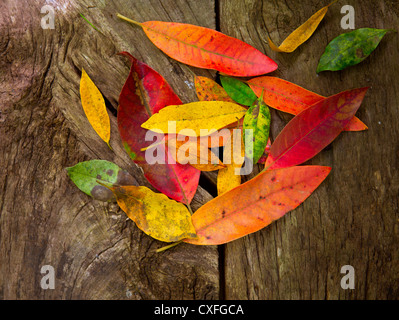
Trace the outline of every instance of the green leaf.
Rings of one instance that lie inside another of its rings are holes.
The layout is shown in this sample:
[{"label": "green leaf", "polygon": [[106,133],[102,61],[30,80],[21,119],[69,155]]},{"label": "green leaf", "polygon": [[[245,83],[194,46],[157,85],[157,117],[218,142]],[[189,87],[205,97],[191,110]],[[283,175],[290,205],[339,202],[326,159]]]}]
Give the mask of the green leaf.
[{"label": "green leaf", "polygon": [[348,33],[342,34],[331,41],[326,48],[324,53],[321,57],[317,69],[317,73],[327,70],[334,71],[342,70],[350,66],[356,65],[368,57],[376,48],[386,33],[391,30],[383,29],[361,28]]},{"label": "green leaf", "polygon": [[[253,163],[257,163],[262,156],[267,145],[268,140],[269,136],[271,117],[270,112],[268,106],[264,103],[263,98],[263,91],[260,98],[256,100],[254,104],[248,109],[246,114],[244,118],[243,127],[244,132],[243,136],[245,148],[245,156],[250,159],[252,159]],[[250,137],[246,136],[246,129],[252,129],[252,140],[251,142]]]},{"label": "green leaf", "polygon": [[253,91],[248,85],[237,79],[229,77],[221,76],[220,78],[223,87],[227,93],[233,100],[242,105],[249,106],[253,105],[257,99],[257,97]]},{"label": "green leaf", "polygon": [[[124,185],[138,185],[135,180],[127,171],[123,170],[116,165],[108,161],[102,160],[89,160],[91,161],[81,162],[72,167],[66,168],[68,175],[78,188],[85,193],[95,199],[103,201],[115,201],[116,199],[112,191],[105,187],[106,186],[110,187]],[[98,181],[102,183],[103,185],[99,184]]]}]

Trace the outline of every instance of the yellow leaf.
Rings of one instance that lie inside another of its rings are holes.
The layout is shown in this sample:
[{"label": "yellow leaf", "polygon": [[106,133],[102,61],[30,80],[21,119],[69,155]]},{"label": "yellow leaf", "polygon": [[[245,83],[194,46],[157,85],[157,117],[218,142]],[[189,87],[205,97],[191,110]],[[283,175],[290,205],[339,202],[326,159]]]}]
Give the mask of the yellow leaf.
[{"label": "yellow leaf", "polygon": [[282,44],[278,47],[273,43],[268,36],[269,45],[273,51],[281,52],[290,53],[294,51],[302,44],[309,39],[316,29],[326,14],[330,5],[335,4],[336,0],[331,3],[318,11],[313,15],[303,24],[294,31],[284,40]]},{"label": "yellow leaf", "polygon": [[[160,133],[179,134],[189,136],[206,136],[236,121],[244,116],[246,112],[245,108],[234,103],[221,101],[200,101],[181,105],[174,105],[168,106],[162,109],[157,113],[151,116],[146,122],[142,124],[143,128]],[[173,123],[167,123],[172,121],[176,121]]]},{"label": "yellow leaf", "polygon": [[176,162],[183,164],[187,164],[187,163],[201,171],[215,171],[220,169],[226,167],[220,160],[216,155],[216,154],[209,149],[208,146],[201,142],[201,140],[196,138],[187,139],[188,137],[184,141],[180,141],[176,139],[169,138],[166,142],[169,148],[170,153]]},{"label": "yellow leaf", "polygon": [[170,199],[165,195],[161,193],[156,193],[144,186],[121,186],[109,188],[117,198],[117,202],[120,207],[137,226],[139,228],[148,235],[158,240],[168,242],[172,242],[187,238],[196,238],[196,233],[191,220],[191,215],[187,207],[180,203]]},{"label": "yellow leaf", "polygon": [[80,90],[81,102],[86,116],[93,128],[103,141],[105,141],[110,148],[109,142],[110,138],[110,120],[106,108],[103,96],[91,79],[89,77],[84,69],[82,69],[82,75],[80,83]]},{"label": "yellow leaf", "polygon": [[[242,139],[241,130],[234,130],[230,138],[227,142],[224,148],[223,161],[225,162],[226,168],[219,170],[217,180],[217,184],[218,196],[240,185],[241,183],[241,175],[237,174],[242,165],[244,161],[245,147]],[[238,151],[241,151],[241,155],[238,157]],[[239,146],[241,150],[237,150]]]}]

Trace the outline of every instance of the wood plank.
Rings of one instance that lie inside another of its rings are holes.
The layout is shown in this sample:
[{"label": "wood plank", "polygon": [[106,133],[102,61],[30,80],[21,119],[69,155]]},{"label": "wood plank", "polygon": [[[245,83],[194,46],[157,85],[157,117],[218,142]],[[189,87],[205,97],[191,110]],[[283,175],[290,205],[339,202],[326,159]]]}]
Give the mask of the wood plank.
[{"label": "wood plank", "polygon": [[[356,27],[395,28],[399,25],[399,3],[390,1],[349,1],[333,5],[311,39],[292,54],[275,53],[268,47],[267,38],[268,32],[275,43],[280,44],[290,33],[329,1],[311,1],[279,0],[274,1],[244,0],[231,1],[220,0],[220,27],[222,32],[245,41],[267,54],[279,64],[279,69],[273,75],[286,79],[313,91],[326,96],[356,87],[371,86],[358,115],[369,127],[369,131],[357,133],[346,132],[308,164],[333,166],[332,173],[317,191],[299,208],[261,231],[226,245],[225,250],[225,299],[399,299],[399,226],[398,191],[399,182],[398,131],[399,111],[398,107],[399,89],[398,74],[399,44],[397,35],[392,33],[386,36],[375,52],[363,63],[340,72],[315,73],[318,61],[329,41],[345,31],[340,28],[340,9],[345,3],[354,6],[356,15]],[[343,265],[352,265],[355,270],[355,290],[343,290],[339,284],[343,275],[339,272]],[[291,116],[273,111],[274,126],[272,134],[274,138]]]},{"label": "wood plank", "polygon": [[[116,205],[95,201],[78,190],[68,178],[64,169],[81,161],[98,158],[112,161],[130,171],[140,185],[148,185],[139,168],[133,164],[121,146],[115,119],[119,93],[129,72],[128,61],[115,54],[121,51],[128,51],[162,73],[183,100],[187,102],[194,99],[192,71],[167,57],[151,43],[140,29],[118,19],[116,13],[120,13],[140,21],[151,20],[180,21],[215,28],[215,17],[213,1],[146,1],[68,1],[64,0],[46,1],[55,9],[55,29],[42,29],[40,25],[42,1],[28,1],[21,7],[16,1],[7,0],[0,2],[0,46],[2,82],[0,86],[0,220],[0,299],[216,299],[219,295],[218,251],[216,247],[199,247],[183,244],[157,255],[154,250],[166,244],[154,240],[139,230]],[[83,66],[108,101],[112,126],[111,151],[96,135],[86,120],[80,103],[79,90],[80,73]],[[44,264],[56,268],[55,290],[42,290],[40,286],[42,275],[40,271]],[[200,187],[193,204],[194,210],[212,197]],[[80,17],[79,12],[92,22],[103,34],[96,31]],[[211,72],[195,70],[197,74],[212,76]]]}]

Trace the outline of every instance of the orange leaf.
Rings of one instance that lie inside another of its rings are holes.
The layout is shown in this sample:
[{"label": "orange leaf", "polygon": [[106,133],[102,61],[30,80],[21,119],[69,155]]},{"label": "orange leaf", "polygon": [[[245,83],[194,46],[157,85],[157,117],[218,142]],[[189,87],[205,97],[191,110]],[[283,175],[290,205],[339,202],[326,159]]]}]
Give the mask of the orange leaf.
[{"label": "orange leaf", "polygon": [[277,64],[271,59],[252,46],[240,40],[211,29],[194,25],[181,23],[156,21],[149,21],[141,23],[131,20],[118,14],[118,17],[135,24],[141,26],[148,37],[159,49],[172,58],[178,61],[195,67],[216,70],[228,75],[246,77],[259,75],[271,72],[277,69]]},{"label": "orange leaf", "polygon": [[198,237],[194,239],[185,239],[184,242],[199,245],[219,245],[239,238],[262,229],[288,212],[299,206],[321,183],[331,171],[331,167],[313,166],[300,166],[262,172],[253,179],[214,199],[204,205],[193,214],[192,221]]}]

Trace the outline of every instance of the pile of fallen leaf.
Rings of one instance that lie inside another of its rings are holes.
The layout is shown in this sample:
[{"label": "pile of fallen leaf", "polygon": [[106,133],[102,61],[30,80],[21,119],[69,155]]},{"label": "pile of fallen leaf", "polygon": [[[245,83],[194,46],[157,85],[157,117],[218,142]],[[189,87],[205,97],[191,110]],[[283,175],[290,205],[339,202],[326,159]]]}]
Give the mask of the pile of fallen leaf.
[{"label": "pile of fallen leaf", "polygon": [[[116,200],[119,206],[142,231],[158,240],[177,243],[181,241],[199,245],[223,244],[259,230],[300,205],[326,178],[332,168],[323,166],[298,166],[316,155],[343,131],[362,131],[368,127],[355,116],[368,88],[348,90],[329,97],[324,97],[280,78],[262,75],[277,70],[277,64],[267,56],[244,42],[211,29],[180,23],[153,21],[139,23],[118,15],[121,18],[140,26],[155,45],[173,59],[192,66],[220,71],[220,84],[205,77],[195,77],[195,87],[199,101],[184,105],[161,75],[126,52],[120,53],[131,60],[131,70],[120,95],[117,118],[120,137],[126,151],[134,162],[140,167],[150,184],[161,193],[156,193],[146,187],[133,185],[134,180],[126,171],[107,161],[95,160],[80,163],[67,169],[71,179],[82,191],[96,199],[106,201]],[[329,44],[320,60],[317,71],[340,70],[363,61],[378,45],[387,30],[364,28],[340,35]],[[80,87],[81,101],[87,118],[98,135],[109,145],[110,135],[110,122],[102,95],[83,69]],[[277,52],[292,52],[310,37],[326,14],[330,5],[321,9],[295,31],[278,47],[269,40],[270,47]],[[193,215],[190,205],[198,186],[201,171],[218,171],[217,185],[218,196],[201,207]],[[269,107],[295,115],[272,143],[269,138],[270,114]],[[254,178],[241,184],[241,175],[246,163],[264,163],[264,169]],[[148,157],[151,152],[157,155],[158,162],[149,164]],[[221,160],[215,151],[223,147]],[[145,139],[150,132],[151,140]]]}]

